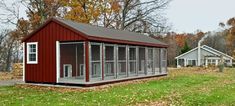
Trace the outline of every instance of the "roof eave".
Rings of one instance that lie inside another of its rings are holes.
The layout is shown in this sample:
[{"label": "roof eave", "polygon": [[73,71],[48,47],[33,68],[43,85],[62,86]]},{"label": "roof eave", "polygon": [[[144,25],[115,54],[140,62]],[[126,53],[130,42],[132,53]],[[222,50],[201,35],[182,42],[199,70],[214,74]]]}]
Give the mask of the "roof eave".
[{"label": "roof eave", "polygon": [[117,43],[130,44],[142,46],[147,46],[156,47],[163,48],[167,48],[170,46],[166,45],[159,44],[149,43],[140,42],[132,41],[124,40],[116,39],[106,38],[100,37],[88,36],[88,40],[100,41],[113,43]]}]

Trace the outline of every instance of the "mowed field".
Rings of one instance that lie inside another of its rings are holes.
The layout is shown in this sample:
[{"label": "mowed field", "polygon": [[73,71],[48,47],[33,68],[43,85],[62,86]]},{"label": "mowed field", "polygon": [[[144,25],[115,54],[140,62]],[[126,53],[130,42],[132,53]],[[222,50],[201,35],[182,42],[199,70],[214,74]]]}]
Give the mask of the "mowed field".
[{"label": "mowed field", "polygon": [[131,81],[120,83],[84,89],[80,88],[64,88],[44,87],[24,85],[19,85],[3,87],[0,87],[0,104],[8,106],[9,105],[23,105],[30,106],[59,105],[74,106],[72,105],[81,106],[109,106],[118,105],[116,106],[135,105],[141,106],[144,105],[160,106],[177,105],[193,105],[207,106],[209,105],[213,106],[230,105],[235,105],[235,68],[226,68],[224,72],[217,72],[216,70],[201,68],[182,68],[180,69],[169,69],[169,75],[165,77],[153,78],[148,79]]}]

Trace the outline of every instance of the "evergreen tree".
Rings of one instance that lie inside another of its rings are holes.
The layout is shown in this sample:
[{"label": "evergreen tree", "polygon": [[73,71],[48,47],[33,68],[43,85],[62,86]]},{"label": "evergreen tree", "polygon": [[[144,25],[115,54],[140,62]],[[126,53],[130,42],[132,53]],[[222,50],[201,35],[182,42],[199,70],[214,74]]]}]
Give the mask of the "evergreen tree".
[{"label": "evergreen tree", "polygon": [[188,52],[188,51],[192,49],[189,47],[187,42],[185,41],[184,47],[181,49],[181,54]]}]

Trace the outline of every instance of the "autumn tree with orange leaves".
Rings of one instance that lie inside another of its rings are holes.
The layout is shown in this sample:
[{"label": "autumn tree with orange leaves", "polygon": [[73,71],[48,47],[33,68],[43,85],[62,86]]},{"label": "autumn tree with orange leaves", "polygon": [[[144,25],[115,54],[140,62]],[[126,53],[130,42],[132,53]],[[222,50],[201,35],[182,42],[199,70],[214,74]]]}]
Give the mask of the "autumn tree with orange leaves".
[{"label": "autumn tree with orange leaves", "polygon": [[[66,15],[65,13],[64,18],[68,19],[82,23],[92,24],[99,25],[98,22],[99,22],[103,23],[105,27],[108,27],[107,24],[110,24],[110,21],[113,21],[109,18],[113,15],[119,12],[120,8],[120,5],[117,0],[62,0],[63,7],[65,11]],[[100,21],[104,18],[103,22]]]},{"label": "autumn tree with orange leaves", "polygon": [[222,27],[226,29],[224,29],[225,36],[226,34],[226,39],[227,49],[228,53],[234,57],[235,59],[235,17],[229,19],[228,20],[226,23],[227,24],[221,23],[218,24]]}]

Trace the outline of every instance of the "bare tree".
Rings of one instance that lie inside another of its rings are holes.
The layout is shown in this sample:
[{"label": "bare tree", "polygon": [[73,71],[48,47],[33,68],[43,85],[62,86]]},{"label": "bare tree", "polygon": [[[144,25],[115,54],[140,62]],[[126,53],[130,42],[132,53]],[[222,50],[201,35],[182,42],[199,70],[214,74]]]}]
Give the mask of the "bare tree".
[{"label": "bare tree", "polygon": [[121,24],[120,29],[125,30],[135,31],[140,32],[146,33],[151,31],[151,28],[161,28],[165,27],[162,22],[163,22],[163,18],[161,14],[162,11],[166,8],[170,1],[171,0],[122,0],[122,4],[121,19]]},{"label": "bare tree", "polygon": [[15,26],[17,28],[14,30],[3,30],[1,31],[0,44],[0,64],[1,70],[10,71],[12,63],[15,63],[20,61],[20,57],[21,53],[20,49],[22,48],[21,43],[21,41],[20,41],[23,36],[27,34],[28,30],[27,27],[29,27],[27,23],[26,25],[21,17],[20,19],[19,12],[19,1],[12,1],[10,2],[5,0],[1,0],[0,3],[0,8],[5,12],[1,14],[0,13],[1,18],[0,22],[5,25]]},{"label": "bare tree", "polygon": [[45,20],[51,17],[55,16],[59,16],[59,12],[58,12],[60,8],[62,5],[60,1],[61,0],[21,0],[21,4],[25,6],[27,8],[26,13],[29,16],[26,16],[30,19],[28,20],[32,28],[32,30],[36,29],[37,28],[42,24],[43,24]]},{"label": "bare tree", "polygon": [[20,5],[19,1],[10,1],[13,2],[8,5],[6,2],[6,0],[0,0],[0,9],[2,9],[2,11],[5,11],[0,14],[0,22],[3,24],[8,25],[6,24],[11,24],[15,25],[17,24],[17,20],[20,19],[19,12],[19,7],[20,7],[19,3]]},{"label": "bare tree", "polygon": [[166,22],[167,22],[166,18],[162,16],[162,12],[164,11],[171,0],[118,0],[119,6],[119,13],[115,12],[112,14],[105,14],[101,17],[105,18],[102,20],[104,28],[105,27],[109,27],[122,30],[126,30],[134,32],[145,33],[150,33],[155,34],[155,33],[159,34],[159,32],[163,32],[166,30],[168,30],[169,26],[168,27]]},{"label": "bare tree", "polygon": [[0,34],[0,72],[1,70],[8,71],[10,67],[10,62],[8,61],[10,61],[12,46],[12,42],[11,44],[7,42],[9,41],[9,37],[9,35],[8,37],[10,31],[8,30],[3,30]]}]

